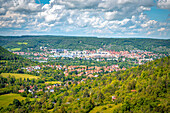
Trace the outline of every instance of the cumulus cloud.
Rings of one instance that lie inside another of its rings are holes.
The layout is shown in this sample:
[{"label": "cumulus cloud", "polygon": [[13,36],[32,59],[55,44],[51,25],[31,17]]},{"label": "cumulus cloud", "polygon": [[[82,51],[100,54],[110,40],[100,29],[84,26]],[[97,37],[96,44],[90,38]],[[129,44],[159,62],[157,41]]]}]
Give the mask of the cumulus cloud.
[{"label": "cumulus cloud", "polygon": [[164,31],[165,29],[166,28],[161,28],[156,31]]},{"label": "cumulus cloud", "polygon": [[50,0],[48,4],[43,4],[45,5],[35,3],[35,0],[0,0],[0,28],[14,28],[29,29],[33,31],[38,31],[55,32],[61,30],[61,31],[70,32],[80,29],[85,30],[84,32],[90,33],[88,30],[94,31],[92,33],[98,33],[103,34],[101,33],[115,34],[119,35],[120,34],[125,34],[130,35],[144,33],[148,35],[155,34],[151,31],[163,31],[163,29],[167,24],[162,23],[155,20],[149,20],[146,15],[142,12],[151,10],[152,6],[156,5],[160,8],[165,9],[169,9],[169,0],[164,3],[159,0],[155,4],[153,0]]},{"label": "cumulus cloud", "polygon": [[159,8],[164,9],[170,9],[170,0],[158,0],[157,5]]}]

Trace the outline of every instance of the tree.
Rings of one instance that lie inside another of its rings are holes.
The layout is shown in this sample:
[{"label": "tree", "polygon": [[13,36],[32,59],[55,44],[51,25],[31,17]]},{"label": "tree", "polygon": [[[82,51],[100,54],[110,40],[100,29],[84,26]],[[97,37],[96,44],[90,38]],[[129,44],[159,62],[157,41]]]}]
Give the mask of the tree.
[{"label": "tree", "polygon": [[13,105],[15,105],[17,107],[21,105],[20,101],[18,99],[14,99],[13,101]]}]

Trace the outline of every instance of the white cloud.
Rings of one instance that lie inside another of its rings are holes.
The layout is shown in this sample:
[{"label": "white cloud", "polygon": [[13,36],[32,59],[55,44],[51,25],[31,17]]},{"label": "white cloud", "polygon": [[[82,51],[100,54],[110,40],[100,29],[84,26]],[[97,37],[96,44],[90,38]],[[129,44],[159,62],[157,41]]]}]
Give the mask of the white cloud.
[{"label": "white cloud", "polygon": [[164,31],[165,29],[166,28],[161,28],[156,31]]},{"label": "white cloud", "polygon": [[163,3],[159,1],[154,4],[153,0],[50,0],[49,3],[44,5],[38,4],[33,0],[0,0],[0,28],[15,28],[28,29],[31,31],[39,31],[37,32],[44,31],[55,32],[60,29],[63,32],[76,32],[77,29],[85,30],[80,32],[87,32],[88,30],[92,30],[87,33],[98,33],[113,34],[113,33],[118,35],[123,34],[127,35],[142,34],[146,34],[151,35],[155,33],[154,31],[161,31],[165,30],[165,27],[168,32],[168,24],[165,22],[159,22],[155,20],[151,20],[146,17],[148,16],[144,14],[144,11],[150,11],[152,6],[157,5],[159,8],[168,9],[169,5],[168,5],[170,0],[167,0],[167,3]]},{"label": "white cloud", "polygon": [[170,9],[170,0],[158,0],[157,5],[159,8],[164,9]]},{"label": "white cloud", "polygon": [[0,15],[4,15],[6,12],[7,11],[3,8],[0,8]]},{"label": "white cloud", "polygon": [[146,22],[142,24],[141,23],[141,27],[143,27],[143,28],[155,25],[155,24],[158,22],[154,20],[150,20]]},{"label": "white cloud", "polygon": [[147,35],[150,35],[154,33],[154,31],[149,31],[148,30]]}]

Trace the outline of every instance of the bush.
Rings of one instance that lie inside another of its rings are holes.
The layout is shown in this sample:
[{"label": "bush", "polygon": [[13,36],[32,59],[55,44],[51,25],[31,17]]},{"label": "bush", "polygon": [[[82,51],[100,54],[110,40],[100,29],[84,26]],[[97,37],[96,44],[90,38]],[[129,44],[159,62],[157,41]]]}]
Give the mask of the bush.
[{"label": "bush", "polygon": [[104,107],[103,106],[102,110],[106,110],[108,108]]}]

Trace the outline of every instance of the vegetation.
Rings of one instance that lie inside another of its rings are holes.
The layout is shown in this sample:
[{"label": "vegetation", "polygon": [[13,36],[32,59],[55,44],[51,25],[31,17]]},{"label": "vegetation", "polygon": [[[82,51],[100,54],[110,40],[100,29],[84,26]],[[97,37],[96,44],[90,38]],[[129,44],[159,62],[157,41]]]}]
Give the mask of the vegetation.
[{"label": "vegetation", "polygon": [[14,99],[18,99],[20,101],[25,100],[25,97],[23,97],[19,94],[15,94],[12,93],[8,94],[0,95],[0,107],[7,107],[10,103],[11,105]]},{"label": "vegetation", "polygon": [[45,82],[45,84],[61,84],[63,82],[57,81],[47,81],[49,82]]},{"label": "vegetation", "polygon": [[17,44],[21,45],[22,44],[28,45],[27,44],[29,43],[25,42],[18,42]]},{"label": "vegetation", "polygon": [[24,59],[20,56],[18,56],[8,51],[2,47],[0,45],[0,60],[22,60]]},{"label": "vegetation", "polygon": [[22,74],[8,73],[1,73],[2,76],[6,78],[10,76],[13,76],[17,79],[21,79],[19,78],[25,79],[29,78],[30,79],[36,79],[41,78],[39,76],[35,76],[27,74]]},{"label": "vegetation", "polygon": [[[29,60],[13,54],[1,48],[1,56],[3,61],[1,61],[0,74],[1,72],[0,79],[0,99],[2,95],[2,100],[5,104],[5,98],[3,94],[15,93],[19,93],[23,98],[11,99],[10,104],[6,102],[6,107],[0,107],[0,112],[17,112],[15,113],[24,112],[48,112],[67,113],[79,112],[77,113],[92,112],[135,112],[133,113],[140,112],[152,113],[159,112],[169,112],[170,103],[170,87],[169,83],[170,79],[170,57],[161,58],[151,62],[148,62],[143,65],[137,66],[133,68],[130,68],[125,71],[119,71],[111,73],[100,73],[98,77],[91,78],[86,76],[64,76],[64,70],[58,70],[54,67],[43,67],[43,65],[50,65],[54,64],[59,65],[60,63],[55,62],[51,62],[43,63],[33,62]],[[22,79],[15,76],[4,77],[3,73],[17,73],[16,76],[20,73],[36,75],[40,79],[32,79],[26,78]],[[39,65],[43,68],[37,72],[37,70],[30,72],[20,69],[23,67],[32,66],[35,65]],[[55,82],[60,80],[61,84]],[[7,56],[13,56],[11,58]]]},{"label": "vegetation", "polygon": [[22,49],[18,48],[12,48],[11,51],[20,51]]},{"label": "vegetation", "polygon": [[44,46],[52,49],[56,49],[58,48],[63,49],[82,50],[92,50],[96,49],[103,48],[106,50],[113,50],[117,51],[128,50],[126,51],[137,49],[150,51],[154,52],[165,53],[170,53],[170,41],[169,39],[165,40],[150,39],[146,39],[130,38],[107,38],[87,37],[79,37],[59,36],[19,36],[21,37],[15,36],[9,36],[11,37],[5,36],[0,36],[0,46],[11,49],[16,48],[20,48],[22,49],[20,50],[25,52],[29,50],[26,48],[33,48],[37,51],[39,50],[40,46]]},{"label": "vegetation", "polygon": [[108,105],[97,106],[90,111],[89,113],[101,113],[99,112],[106,113],[110,113],[114,112],[114,109],[121,109],[122,104],[116,104],[118,105],[112,104],[106,104]]}]

